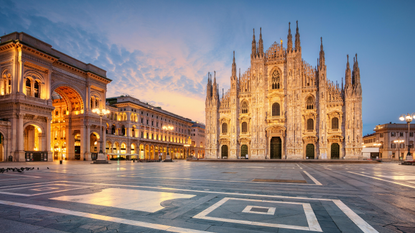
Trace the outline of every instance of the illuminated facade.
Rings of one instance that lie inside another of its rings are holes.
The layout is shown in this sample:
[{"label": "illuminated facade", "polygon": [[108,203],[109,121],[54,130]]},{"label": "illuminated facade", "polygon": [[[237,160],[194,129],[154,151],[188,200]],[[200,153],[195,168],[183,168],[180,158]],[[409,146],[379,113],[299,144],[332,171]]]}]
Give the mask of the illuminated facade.
[{"label": "illuminated facade", "polygon": [[[156,160],[160,158],[165,159],[168,148],[172,159],[183,159],[187,157],[187,152],[184,145],[191,143],[190,134],[192,123],[190,119],[182,117],[162,109],[140,101],[140,100],[130,96],[122,96],[106,99],[107,107],[111,112],[105,119],[106,125],[106,152],[112,159],[123,158]],[[170,131],[163,129],[163,126],[173,126],[173,130]]]},{"label": "illuminated facade", "polygon": [[299,30],[297,25],[294,44],[290,28],[288,29],[287,46],[283,48],[283,42],[275,43],[264,53],[262,31],[257,44],[254,31],[252,45],[251,66],[242,76],[240,72],[238,78],[234,54],[230,82],[232,87],[219,98],[219,88],[216,82],[216,73],[213,78],[209,73],[205,106],[206,122],[206,158],[215,159],[225,158],[234,159],[240,158],[261,159],[337,159],[341,158],[350,159],[361,159],[362,141],[362,90],[360,80],[360,72],[356,55],[353,59],[353,72],[350,67],[348,55],[345,74],[345,86],[336,84],[327,79],[324,50],[321,42],[318,64],[315,69],[302,59]]},{"label": "illuminated facade", "polygon": [[196,158],[204,158],[205,154],[205,149],[204,145],[205,141],[205,125],[201,123],[197,122],[193,122],[191,133],[191,137],[190,152],[191,155]]},{"label": "illuminated facade", "polygon": [[90,110],[96,107],[105,107],[105,101],[107,84],[112,81],[106,77],[106,71],[91,64],[84,63],[52,48],[52,46],[27,34],[15,32],[1,37],[0,50],[0,70],[1,74],[0,89],[0,161],[4,161],[11,156],[13,161],[51,161],[55,159],[69,159],[92,160],[94,139],[101,137],[99,122],[99,117]]}]

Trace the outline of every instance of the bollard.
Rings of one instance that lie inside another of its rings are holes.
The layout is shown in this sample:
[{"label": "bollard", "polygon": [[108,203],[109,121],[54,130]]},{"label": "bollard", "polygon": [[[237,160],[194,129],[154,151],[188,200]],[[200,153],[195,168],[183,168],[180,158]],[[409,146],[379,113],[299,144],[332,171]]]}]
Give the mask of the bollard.
[{"label": "bollard", "polygon": [[60,164],[62,164],[62,160],[60,160]]}]

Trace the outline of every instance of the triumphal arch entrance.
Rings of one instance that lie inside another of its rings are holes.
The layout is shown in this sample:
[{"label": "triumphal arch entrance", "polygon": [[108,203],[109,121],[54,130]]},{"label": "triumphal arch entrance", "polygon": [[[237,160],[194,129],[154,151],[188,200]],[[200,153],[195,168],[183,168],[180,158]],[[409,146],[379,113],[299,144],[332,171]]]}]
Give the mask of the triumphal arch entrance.
[{"label": "triumphal arch entrance", "polygon": [[99,116],[90,111],[94,108],[104,108],[107,84],[112,81],[106,77],[106,71],[91,64],[86,64],[52,48],[52,46],[27,34],[15,32],[1,37],[0,52],[0,110],[1,153],[0,162],[10,158],[14,161],[47,161],[71,159],[90,160],[99,149],[101,138],[105,141],[105,134],[100,128]]}]

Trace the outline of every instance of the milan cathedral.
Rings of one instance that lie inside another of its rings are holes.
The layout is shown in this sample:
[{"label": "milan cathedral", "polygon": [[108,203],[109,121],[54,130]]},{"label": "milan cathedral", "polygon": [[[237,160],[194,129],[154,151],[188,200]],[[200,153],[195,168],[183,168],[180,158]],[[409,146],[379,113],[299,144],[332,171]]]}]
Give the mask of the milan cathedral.
[{"label": "milan cathedral", "polygon": [[340,85],[328,80],[327,76],[322,39],[316,68],[311,66],[302,59],[299,28],[297,23],[294,45],[289,23],[286,49],[281,43],[274,42],[268,50],[264,52],[261,29],[258,44],[255,38],[255,29],[253,34],[251,60],[251,67],[242,75],[237,76],[237,72],[234,52],[232,65],[231,88],[219,97],[219,87],[216,81],[216,75],[208,74],[207,92],[205,105],[206,121],[206,145],[205,150],[207,159],[238,159],[242,158],[257,159],[357,159],[361,157],[362,143],[362,90],[360,80],[360,72],[356,54],[353,60],[353,69],[351,71],[348,54],[345,73],[345,84]]}]

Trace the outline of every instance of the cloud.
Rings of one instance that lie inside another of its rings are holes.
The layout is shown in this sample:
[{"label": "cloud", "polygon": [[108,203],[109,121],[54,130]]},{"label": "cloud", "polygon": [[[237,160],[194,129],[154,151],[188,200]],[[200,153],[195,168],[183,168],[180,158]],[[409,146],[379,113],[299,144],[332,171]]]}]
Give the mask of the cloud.
[{"label": "cloud", "polygon": [[105,33],[95,29],[87,30],[85,26],[50,19],[44,16],[33,14],[33,10],[16,7],[13,2],[7,1],[1,7],[0,18],[3,22],[0,28],[8,33],[12,31],[23,31],[50,44],[55,48],[73,57],[86,63],[91,63],[107,70],[107,77],[113,80],[107,87],[107,97],[127,94],[148,102],[156,104],[174,113],[199,121],[204,121],[204,107],[206,74],[213,69],[211,58],[205,57],[205,53],[199,52],[207,48],[198,49],[192,44],[186,46],[183,42],[171,41],[167,43],[160,43],[157,48],[149,49],[145,52],[137,49],[128,49],[121,44],[112,43],[108,38]]}]

